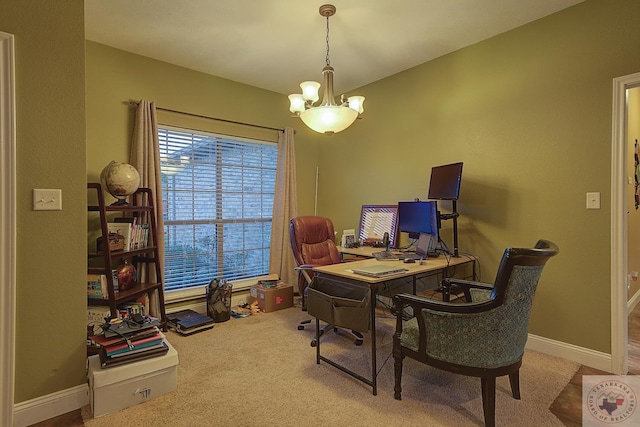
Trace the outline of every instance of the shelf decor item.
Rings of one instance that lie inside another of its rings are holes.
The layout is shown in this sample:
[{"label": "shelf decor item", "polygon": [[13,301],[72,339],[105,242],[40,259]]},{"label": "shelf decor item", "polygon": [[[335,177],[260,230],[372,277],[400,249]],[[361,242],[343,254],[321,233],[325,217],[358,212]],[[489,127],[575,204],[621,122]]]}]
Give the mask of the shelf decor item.
[{"label": "shelf decor item", "polygon": [[132,288],[136,285],[137,281],[137,273],[136,268],[132,265],[125,259],[118,267],[117,271],[119,290],[127,290]]},{"label": "shelf decor item", "polygon": [[139,187],[140,183],[140,176],[137,170],[131,164],[112,161],[102,170],[100,178],[102,186],[116,199],[119,199],[111,205],[128,205],[127,197],[135,193]]}]

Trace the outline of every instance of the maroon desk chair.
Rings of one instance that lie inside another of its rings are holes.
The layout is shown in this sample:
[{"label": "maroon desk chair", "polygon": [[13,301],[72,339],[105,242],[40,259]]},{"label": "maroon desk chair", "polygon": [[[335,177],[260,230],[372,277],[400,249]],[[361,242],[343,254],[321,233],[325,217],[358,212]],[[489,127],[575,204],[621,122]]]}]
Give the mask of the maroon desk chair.
[{"label": "maroon desk chair", "polygon": [[[298,277],[298,291],[302,298],[302,310],[306,312],[306,302],[307,288],[313,279],[314,274],[313,267],[335,264],[342,262],[341,257],[336,245],[334,227],[330,219],[319,216],[300,216],[290,219],[290,238],[293,254],[297,265]],[[356,345],[361,345],[363,341],[362,335],[356,331],[350,331],[356,340]],[[298,326],[299,331],[312,322],[308,319],[301,322]],[[329,328],[337,329],[332,325],[326,325],[320,330],[320,336]],[[311,343],[312,347],[317,344],[315,339]]]}]

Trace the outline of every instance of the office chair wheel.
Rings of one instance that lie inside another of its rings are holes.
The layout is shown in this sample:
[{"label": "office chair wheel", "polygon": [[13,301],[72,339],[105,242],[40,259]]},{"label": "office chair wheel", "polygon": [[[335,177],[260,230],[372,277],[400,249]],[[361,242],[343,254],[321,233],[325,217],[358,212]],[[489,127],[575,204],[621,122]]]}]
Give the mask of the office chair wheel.
[{"label": "office chair wheel", "polygon": [[307,319],[307,320],[302,321],[298,324],[297,329],[300,330],[304,330],[305,325],[309,324],[311,323],[311,319]]},{"label": "office chair wheel", "polygon": [[363,343],[363,336],[361,333],[352,330],[351,332],[354,337],[356,337],[355,344],[357,346],[361,346]]},{"label": "office chair wheel", "polygon": [[313,347],[317,347],[318,342],[316,341],[318,340],[314,339],[310,342],[310,346]]}]

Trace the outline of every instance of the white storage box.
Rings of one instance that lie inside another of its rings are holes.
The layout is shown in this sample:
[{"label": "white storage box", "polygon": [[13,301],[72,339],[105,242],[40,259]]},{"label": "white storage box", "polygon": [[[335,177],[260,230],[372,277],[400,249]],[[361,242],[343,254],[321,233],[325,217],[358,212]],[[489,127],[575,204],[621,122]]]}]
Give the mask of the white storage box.
[{"label": "white storage box", "polygon": [[177,383],[177,375],[178,355],[175,349],[165,340],[169,348],[168,352],[164,355],[119,366],[101,369],[99,355],[89,356],[89,380],[90,402],[94,418],[121,410],[152,399],[175,390]]}]

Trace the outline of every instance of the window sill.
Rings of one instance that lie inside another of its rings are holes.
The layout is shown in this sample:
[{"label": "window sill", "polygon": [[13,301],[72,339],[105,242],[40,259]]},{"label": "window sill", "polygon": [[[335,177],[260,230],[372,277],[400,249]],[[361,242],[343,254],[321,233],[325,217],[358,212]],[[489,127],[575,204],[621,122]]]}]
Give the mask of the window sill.
[{"label": "window sill", "polygon": [[[165,293],[165,304],[168,304],[193,300],[207,297],[206,296],[206,291],[207,285],[204,286],[194,287],[188,289],[167,291]],[[249,288],[257,283],[258,278],[253,278],[231,282],[233,293],[243,291],[249,290]]]}]

